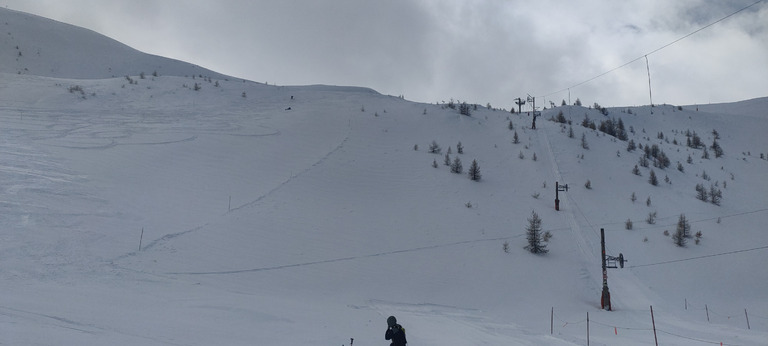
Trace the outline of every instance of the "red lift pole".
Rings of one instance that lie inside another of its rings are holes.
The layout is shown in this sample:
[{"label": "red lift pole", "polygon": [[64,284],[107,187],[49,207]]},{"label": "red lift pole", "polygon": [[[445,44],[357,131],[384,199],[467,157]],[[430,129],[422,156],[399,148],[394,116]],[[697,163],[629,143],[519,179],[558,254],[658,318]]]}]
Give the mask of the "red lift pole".
[{"label": "red lift pole", "polygon": [[612,310],[611,306],[609,289],[607,283],[607,268],[617,268],[617,261],[620,268],[624,268],[624,262],[628,261],[624,257],[621,252],[618,257],[610,256],[606,256],[605,243],[605,237],[604,230],[605,229],[601,228],[601,252],[602,262],[603,282],[603,286],[601,300],[601,308],[610,311]]},{"label": "red lift pole", "polygon": [[603,285],[602,291],[601,302],[601,308],[606,310],[611,311],[610,294],[609,289],[607,283],[607,269],[606,260],[605,239],[604,230],[605,229],[601,228],[601,249]]}]

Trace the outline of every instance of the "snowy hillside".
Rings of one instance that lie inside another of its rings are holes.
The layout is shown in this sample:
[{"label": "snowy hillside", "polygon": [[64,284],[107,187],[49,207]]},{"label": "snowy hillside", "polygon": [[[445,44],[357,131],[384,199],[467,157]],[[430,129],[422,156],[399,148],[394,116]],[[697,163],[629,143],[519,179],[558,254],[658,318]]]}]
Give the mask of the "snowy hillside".
[{"label": "snowy hillside", "polygon": [[153,74],[181,76],[201,75],[216,78],[226,77],[192,64],[140,52],[121,43],[89,30],[24,13],[2,8],[0,12],[0,25],[2,29],[0,37],[0,73],[11,73],[49,77],[86,79],[120,77],[143,73],[147,76]]},{"label": "snowy hillside", "polygon": [[[198,70],[187,63],[147,56],[91,32],[26,14],[0,9],[0,23],[12,34],[3,36],[0,84],[0,345],[350,345],[385,345],[386,317],[396,315],[413,345],[585,345],[605,345],[653,345],[652,307],[660,345],[765,345],[768,336],[768,235],[763,228],[768,216],[768,137],[768,98],[719,105],[610,108],[607,116],[594,109],[571,105],[545,110],[532,130],[530,115],[476,107],[468,117],[444,105],[418,104],[363,88],[324,86],[268,86]],[[601,310],[600,228],[605,228],[608,255],[628,258],[624,269],[608,269],[613,311]],[[534,211],[550,234],[546,255],[528,253],[525,230]],[[672,240],[681,213],[701,236],[678,248]],[[643,147],[664,152],[670,167],[640,166]],[[598,130],[607,119],[622,120],[628,138],[625,142]],[[697,199],[698,184],[721,192],[720,206]],[[466,173],[476,159],[483,179],[472,182]],[[570,186],[560,194],[560,212],[554,209],[555,182]],[[464,172],[455,175],[443,161],[461,160]],[[24,48],[17,64],[15,47],[40,47],[40,57]],[[708,150],[687,146],[694,133]],[[79,53],[55,42],[69,41],[84,47]],[[725,155],[717,158],[711,146],[716,138]],[[440,154],[428,153],[433,140],[442,147]],[[658,186],[648,183],[651,171],[659,178]],[[598,129],[581,126],[587,117]],[[630,140],[639,148],[628,152]],[[645,220],[655,212],[654,224]]]}]

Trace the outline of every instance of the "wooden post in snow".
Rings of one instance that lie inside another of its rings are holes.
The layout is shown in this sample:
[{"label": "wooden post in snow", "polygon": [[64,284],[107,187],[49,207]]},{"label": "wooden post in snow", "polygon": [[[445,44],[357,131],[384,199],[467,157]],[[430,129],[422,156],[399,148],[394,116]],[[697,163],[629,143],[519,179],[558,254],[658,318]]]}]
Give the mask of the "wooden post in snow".
[{"label": "wooden post in snow", "polygon": [[141,251],[142,243],[143,238],[144,228],[142,227],[140,238],[140,241],[138,251]]},{"label": "wooden post in snow", "polygon": [[708,322],[710,322],[709,314],[708,311],[708,307],[706,303],[705,305],[705,309],[707,317]]},{"label": "wooden post in snow", "polygon": [[745,315],[748,328],[748,329],[752,329],[750,327],[747,311],[746,307],[745,309]]},{"label": "wooden post in snow", "polygon": [[655,345],[658,346],[658,342],[656,330],[655,323],[655,321],[652,306],[650,306],[650,310],[652,319],[653,332],[654,332]]},{"label": "wooden post in snow", "polygon": [[587,324],[587,346],[591,345],[590,344],[589,335],[589,315],[587,311],[586,326]]}]

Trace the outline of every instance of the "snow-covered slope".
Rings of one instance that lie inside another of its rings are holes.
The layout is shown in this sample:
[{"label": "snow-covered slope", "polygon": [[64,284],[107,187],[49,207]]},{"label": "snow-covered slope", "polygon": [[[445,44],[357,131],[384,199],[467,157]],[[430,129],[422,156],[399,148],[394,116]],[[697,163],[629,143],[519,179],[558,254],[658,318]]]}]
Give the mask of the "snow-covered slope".
[{"label": "snow-covered slope", "polygon": [[53,77],[85,79],[119,77],[128,75],[137,76],[143,72],[147,77],[153,74],[181,76],[189,76],[196,75],[224,79],[222,75],[192,64],[140,52],[121,43],[92,31],[33,15],[7,9],[0,7],[0,25],[2,29],[0,37],[0,72]]},{"label": "snow-covered slope", "polygon": [[[673,163],[669,168],[639,167],[641,177],[631,173],[643,150],[627,151],[627,143],[580,125],[585,115],[598,123],[608,118],[593,109],[571,106],[546,110],[532,131],[528,115],[476,108],[470,118],[442,105],[417,104],[366,89],[328,86],[276,87],[227,78],[165,73],[140,79],[135,71],[89,80],[70,64],[57,79],[45,73],[0,73],[0,292],[0,344],[162,345],[259,344],[295,345],[382,344],[386,317],[395,314],[407,329],[410,343],[420,345],[584,345],[589,324],[591,345],[645,345],[653,343],[650,307],[654,310],[659,343],[667,345],[725,344],[762,345],[768,338],[768,272],[765,268],[768,238],[762,226],[768,219],[768,184],[764,183],[768,147],[765,99],[718,106],[742,111],[726,113],[712,106],[613,108],[608,116],[622,120],[635,144],[662,149]],[[614,312],[601,311],[600,228],[605,228],[609,255],[623,254],[629,261],[624,269],[608,270]],[[546,256],[527,253],[525,228],[533,210],[543,219],[543,229],[552,235]],[[677,248],[664,230],[673,231],[681,213],[703,234],[700,243]],[[703,150],[686,147],[686,132],[696,132],[707,146],[713,142],[715,129],[726,155],[702,159]],[[720,206],[696,200],[695,184],[718,187],[724,195]],[[460,158],[465,174],[452,174],[443,162],[450,147],[450,159]],[[473,159],[481,165],[482,181],[470,181],[465,173]],[[554,182],[570,185],[561,195],[560,211],[554,210]],[[87,42],[91,32],[73,29],[68,40]],[[2,10],[9,23],[23,21],[28,15]],[[440,155],[427,152],[433,139],[443,148]],[[658,187],[647,183],[651,168],[660,179]],[[550,121],[561,112],[573,125]],[[41,33],[61,24],[43,20]],[[55,66],[56,58],[41,58],[40,66]],[[19,32],[35,45],[37,34]],[[643,221],[655,211],[656,224]],[[625,230],[626,219],[633,220],[633,230]],[[94,54],[75,57],[86,62]],[[590,149],[582,148],[582,134]]]}]

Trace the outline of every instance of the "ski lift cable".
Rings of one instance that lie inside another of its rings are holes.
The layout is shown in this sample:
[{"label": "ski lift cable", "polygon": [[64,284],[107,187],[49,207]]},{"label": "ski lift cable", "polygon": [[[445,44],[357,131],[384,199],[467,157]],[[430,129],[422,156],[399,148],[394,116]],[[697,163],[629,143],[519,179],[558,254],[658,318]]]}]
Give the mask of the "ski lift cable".
[{"label": "ski lift cable", "polygon": [[736,250],[727,252],[713,254],[694,257],[682,259],[672,260],[654,263],[645,264],[630,266],[627,268],[635,268],[651,266],[680,262],[700,259],[719,256],[739,253],[752,251],[763,250],[768,249],[768,245],[749,249]]},{"label": "ski lift cable", "polygon": [[566,91],[588,83],[613,72],[642,59],[647,59],[647,56],[653,54],[677,43],[695,34],[708,28],[733,16],[765,0],[758,0],[713,22],[702,27],[675,40],[647,53],[640,56],[628,62],[593,77],[576,84],[542,96],[540,97],[546,97]]},{"label": "ski lift cable", "polygon": [[[708,217],[700,219],[695,219],[687,220],[692,224],[705,222],[715,220],[742,216],[750,214],[758,213],[768,211],[768,208],[763,208],[761,209],[753,210],[732,214],[726,214],[712,217]],[[663,224],[659,223],[652,226],[638,227],[632,229],[634,230],[652,230],[665,228],[677,225],[677,221]],[[613,225],[623,224],[627,221],[617,221],[615,222],[611,222],[598,224],[598,226],[605,227]],[[661,220],[677,218],[679,214],[673,215],[658,217],[655,219]]]}]

